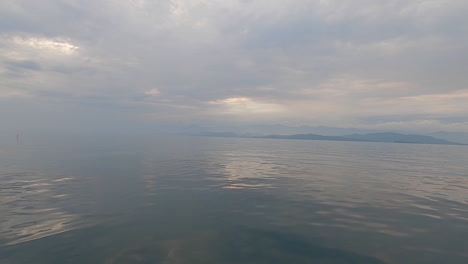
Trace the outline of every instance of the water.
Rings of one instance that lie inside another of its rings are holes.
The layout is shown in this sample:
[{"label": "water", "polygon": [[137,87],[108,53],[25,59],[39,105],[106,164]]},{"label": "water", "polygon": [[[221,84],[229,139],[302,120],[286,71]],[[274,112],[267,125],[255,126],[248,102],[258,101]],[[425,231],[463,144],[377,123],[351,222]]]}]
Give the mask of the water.
[{"label": "water", "polygon": [[318,141],[156,136],[33,136],[23,135],[19,142],[3,140],[0,147],[0,263],[254,263],[468,263],[468,146],[456,146]]}]

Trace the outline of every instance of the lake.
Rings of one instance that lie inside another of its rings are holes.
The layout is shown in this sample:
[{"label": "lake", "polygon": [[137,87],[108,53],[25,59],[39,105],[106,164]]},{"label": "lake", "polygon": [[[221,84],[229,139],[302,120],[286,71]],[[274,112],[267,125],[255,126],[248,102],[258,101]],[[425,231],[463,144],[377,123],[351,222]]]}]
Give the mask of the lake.
[{"label": "lake", "polygon": [[468,263],[468,146],[260,139],[170,136],[111,135],[21,135],[17,143],[15,134],[11,138],[3,137],[0,144],[0,264],[29,263],[248,263],[396,263],[429,264]]}]

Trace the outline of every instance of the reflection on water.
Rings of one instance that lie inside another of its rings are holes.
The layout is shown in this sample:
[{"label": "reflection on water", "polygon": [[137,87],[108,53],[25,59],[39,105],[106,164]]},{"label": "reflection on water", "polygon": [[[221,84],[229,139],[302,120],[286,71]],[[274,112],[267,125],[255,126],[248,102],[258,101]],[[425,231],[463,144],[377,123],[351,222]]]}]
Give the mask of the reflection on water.
[{"label": "reflection on water", "polygon": [[[261,188],[268,188],[273,186],[270,182],[278,172],[275,168],[274,164],[270,163],[262,162],[262,160],[258,158],[250,158],[246,160],[233,160],[225,164],[223,168],[226,177],[223,188],[237,189],[252,188],[258,189]],[[213,180],[217,180],[216,178]]]},{"label": "reflection on water", "polygon": [[24,173],[14,173],[0,174],[0,210],[2,213],[0,216],[0,227],[2,239],[6,245],[12,245],[27,241],[38,239],[71,230],[75,227],[71,224],[76,220],[77,216],[67,212],[56,205],[62,204],[67,197],[67,194],[63,192],[66,184],[74,179],[68,177],[48,179],[45,175],[39,175],[32,173],[22,172]]},{"label": "reflection on water", "polygon": [[468,168],[464,160],[468,151],[465,146],[438,146],[399,144],[219,138],[189,137],[155,137],[132,139],[125,138],[70,142],[52,146],[42,145],[20,146],[10,151],[0,150],[0,197],[0,242],[4,253],[0,253],[0,263],[301,263],[468,263]]}]

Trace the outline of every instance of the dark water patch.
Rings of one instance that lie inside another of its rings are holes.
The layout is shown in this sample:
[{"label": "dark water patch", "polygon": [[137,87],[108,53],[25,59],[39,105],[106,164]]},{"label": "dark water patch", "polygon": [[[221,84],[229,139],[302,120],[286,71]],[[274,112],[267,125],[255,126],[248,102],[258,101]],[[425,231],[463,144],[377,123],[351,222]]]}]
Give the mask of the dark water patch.
[{"label": "dark water patch", "polygon": [[[196,264],[201,263],[239,264],[310,263],[347,264],[384,264],[384,262],[375,258],[315,244],[302,237],[284,232],[272,230],[243,227],[210,230],[193,233],[189,236],[171,237],[154,232],[144,235],[132,236],[123,232],[113,238],[107,237],[106,228],[73,231],[45,238],[40,241],[33,241],[6,248],[5,259],[7,263],[84,263],[84,262],[117,264],[124,263],[147,263]],[[23,254],[14,254],[17,252],[23,252]]]}]

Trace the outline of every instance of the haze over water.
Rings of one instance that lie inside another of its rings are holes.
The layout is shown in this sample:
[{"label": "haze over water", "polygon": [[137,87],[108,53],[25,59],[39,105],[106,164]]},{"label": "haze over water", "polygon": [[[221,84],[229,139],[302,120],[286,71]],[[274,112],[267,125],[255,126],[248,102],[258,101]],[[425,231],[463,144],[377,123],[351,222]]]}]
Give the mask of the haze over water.
[{"label": "haze over water", "polygon": [[468,263],[468,147],[462,146],[315,141],[195,137],[101,135],[97,136],[26,136],[18,141],[4,139],[0,144],[0,264],[30,263],[396,263]]}]

